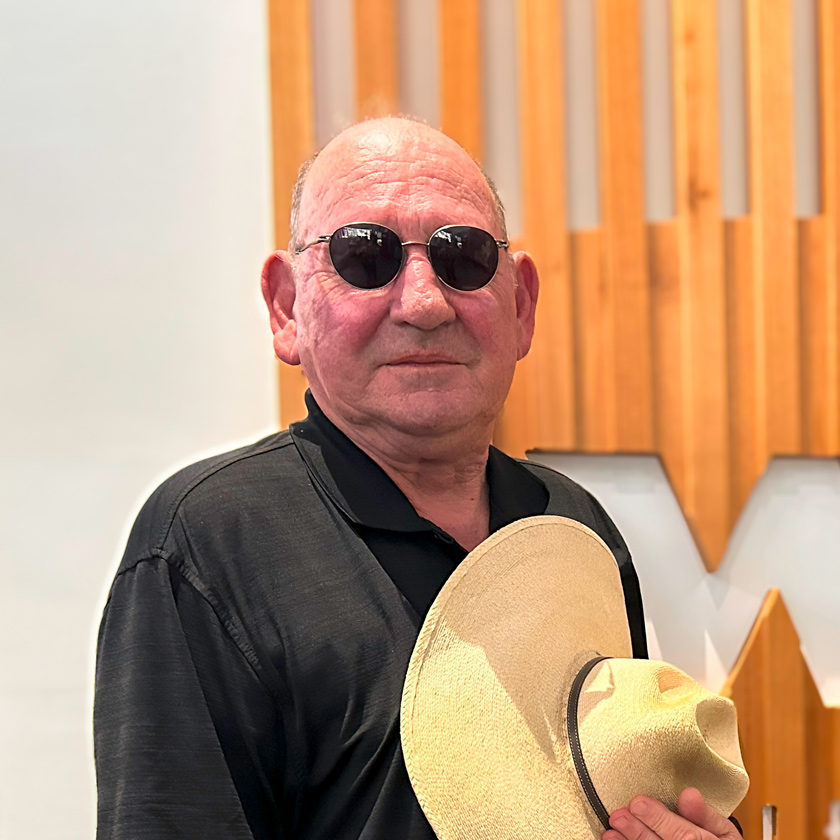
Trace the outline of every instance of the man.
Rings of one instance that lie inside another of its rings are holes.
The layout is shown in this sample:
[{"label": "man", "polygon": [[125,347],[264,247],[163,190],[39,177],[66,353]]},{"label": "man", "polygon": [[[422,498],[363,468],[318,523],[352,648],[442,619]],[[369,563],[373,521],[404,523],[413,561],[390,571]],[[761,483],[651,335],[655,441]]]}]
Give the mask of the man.
[{"label": "man", "polygon": [[[192,466],[159,487],[138,517],[106,608],[100,633],[95,714],[100,838],[433,838],[411,788],[399,744],[399,702],[406,666],[419,628],[435,594],[459,561],[494,530],[525,516],[547,513],[572,517],[595,529],[612,549],[621,570],[635,655],[646,655],[639,589],[625,544],[600,506],[577,485],[543,467],[518,464],[489,446],[517,362],[530,349],[538,287],[536,268],[526,252],[509,253],[500,205],[486,179],[464,150],[440,133],[411,120],[385,119],[353,126],[330,143],[305,172],[296,190],[291,249],[270,256],[262,275],[277,357],[304,369],[310,384],[308,420],[243,450]],[[733,827],[689,791],[683,810],[699,829],[653,801],[616,813],[611,838],[735,837]]]}]

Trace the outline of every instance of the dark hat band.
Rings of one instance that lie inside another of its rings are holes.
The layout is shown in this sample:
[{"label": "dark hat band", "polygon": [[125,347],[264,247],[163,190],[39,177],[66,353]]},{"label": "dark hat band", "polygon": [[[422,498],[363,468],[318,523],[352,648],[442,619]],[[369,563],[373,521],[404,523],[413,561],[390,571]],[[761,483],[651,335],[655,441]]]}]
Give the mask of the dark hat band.
[{"label": "dark hat band", "polygon": [[583,757],[578,727],[578,715],[579,697],[585,680],[596,665],[611,657],[596,657],[586,663],[577,674],[571,686],[567,707],[567,727],[570,750],[580,784],[589,803],[606,830],[610,828],[609,821],[609,814],[599,796],[592,781]]}]

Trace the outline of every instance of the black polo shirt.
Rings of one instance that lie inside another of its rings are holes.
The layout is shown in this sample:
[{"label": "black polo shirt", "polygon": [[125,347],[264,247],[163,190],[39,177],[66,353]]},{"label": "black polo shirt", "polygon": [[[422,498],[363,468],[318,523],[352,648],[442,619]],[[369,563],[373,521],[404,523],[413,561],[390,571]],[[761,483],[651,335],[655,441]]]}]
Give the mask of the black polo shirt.
[{"label": "black polo shirt", "polygon": [[[311,418],[287,431],[183,469],[154,492],[137,518],[105,607],[98,643],[94,721],[99,801],[98,840],[282,840],[433,840],[433,834],[412,791],[400,749],[399,710],[405,672],[429,602],[466,553],[449,536],[419,516],[383,471],[333,426],[310,399]],[[625,543],[604,510],[584,489],[543,465],[517,462],[492,449],[488,463],[492,530],[523,516],[543,513],[574,518],[596,531],[614,553],[623,583],[634,654],[644,655],[644,629],[638,583]]]},{"label": "black polo shirt", "polygon": [[[311,394],[306,392],[307,419],[290,427],[310,474],[348,519],[406,599],[420,616],[425,616],[439,590],[467,553],[450,535],[417,513],[407,498],[381,467],[361,450],[326,417]],[[486,470],[490,494],[490,533],[522,518],[545,514],[549,494],[544,484],[516,461],[491,447]]]}]

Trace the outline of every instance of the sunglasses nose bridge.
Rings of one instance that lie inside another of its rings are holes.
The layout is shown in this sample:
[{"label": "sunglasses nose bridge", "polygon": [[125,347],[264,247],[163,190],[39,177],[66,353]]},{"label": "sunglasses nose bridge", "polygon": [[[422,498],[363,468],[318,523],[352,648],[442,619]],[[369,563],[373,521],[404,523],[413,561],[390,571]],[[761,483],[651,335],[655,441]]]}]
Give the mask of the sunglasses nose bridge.
[{"label": "sunglasses nose bridge", "polygon": [[440,282],[431,261],[431,257],[427,242],[410,240],[402,242],[402,256],[401,263],[398,275],[410,269],[417,270],[418,261],[428,267],[429,276],[434,278],[435,282]]},{"label": "sunglasses nose bridge", "polygon": [[[447,293],[447,288],[437,275],[430,262],[425,243],[420,242],[402,243],[413,246],[410,250],[417,253],[409,253],[409,249],[403,248],[403,264],[394,284],[395,300],[392,315],[398,321],[410,324],[422,330],[432,330],[454,319],[455,314]],[[419,245],[423,251],[416,250]]]},{"label": "sunglasses nose bridge", "polygon": [[403,242],[402,263],[400,269],[400,274],[407,273],[413,274],[416,279],[422,278],[436,286],[446,288],[446,284],[443,283],[436,270],[431,258],[431,254],[427,243],[418,241]]}]

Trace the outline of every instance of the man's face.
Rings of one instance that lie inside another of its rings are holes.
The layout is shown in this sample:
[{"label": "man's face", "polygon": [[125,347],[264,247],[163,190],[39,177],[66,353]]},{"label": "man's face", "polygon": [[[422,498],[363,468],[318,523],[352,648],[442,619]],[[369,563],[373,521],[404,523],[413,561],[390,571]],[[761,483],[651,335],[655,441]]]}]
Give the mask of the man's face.
[{"label": "man's face", "polygon": [[[431,268],[424,245],[409,245],[403,267],[393,282],[380,290],[362,290],[349,285],[333,270],[327,245],[316,245],[294,259],[296,348],[314,396],[330,418],[346,430],[367,427],[375,432],[391,429],[416,436],[432,436],[473,426],[492,424],[499,413],[510,386],[516,361],[528,351],[533,325],[519,311],[524,290],[516,291],[516,260],[502,250],[496,275],[484,289],[464,293],[443,286]],[[310,171],[301,211],[301,236],[306,243],[351,222],[375,222],[391,228],[403,240],[426,242],[437,228],[452,224],[476,226],[504,239],[487,184],[464,152],[440,135],[424,129],[401,134],[373,133],[358,141],[324,151]]]}]

